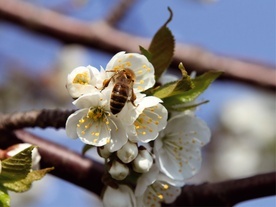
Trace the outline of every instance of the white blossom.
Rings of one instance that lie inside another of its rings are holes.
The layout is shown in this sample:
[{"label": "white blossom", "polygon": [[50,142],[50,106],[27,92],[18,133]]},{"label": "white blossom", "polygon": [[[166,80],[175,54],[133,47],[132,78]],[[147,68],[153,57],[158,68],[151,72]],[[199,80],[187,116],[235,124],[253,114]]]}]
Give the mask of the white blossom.
[{"label": "white blossom", "polygon": [[98,147],[102,146],[106,146],[109,151],[112,152],[116,151],[122,147],[127,141],[127,136],[124,128],[120,120],[115,116],[110,113],[109,106],[109,99],[106,94],[96,91],[91,94],[87,94],[83,95],[73,102],[80,110],[78,110],[69,116],[66,123],[66,132],[68,137],[75,138],[80,138],[84,143]]},{"label": "white blossom", "polygon": [[136,200],[133,192],[131,188],[126,185],[119,185],[118,189],[114,189],[114,188],[108,186],[105,191],[103,197],[103,201],[104,207],[136,207]]},{"label": "white blossom", "polygon": [[173,186],[164,179],[165,176],[161,174],[157,166],[153,165],[149,172],[142,174],[142,176],[138,179],[137,184],[135,191],[135,195],[137,199],[137,205],[143,207],[161,207],[161,202],[168,203],[166,204],[171,203],[175,201],[175,199],[179,196],[181,192],[181,188]]},{"label": "white blossom", "polygon": [[76,68],[68,75],[67,80],[66,87],[69,93],[73,98],[77,98],[84,94],[88,93],[92,93],[102,86],[102,83],[106,77],[104,72],[102,68],[100,72],[98,69],[91,66],[83,67],[85,66],[81,66]]},{"label": "white blossom", "polygon": [[[154,69],[153,65],[149,62],[145,56],[137,53],[130,53],[120,52],[115,55],[112,58],[108,63],[106,67],[106,71],[118,71],[122,70],[127,68],[132,70],[135,74],[136,78],[134,84],[134,89],[138,91],[142,91],[146,90],[150,88],[155,84],[154,73]],[[109,74],[110,78],[113,74],[114,73],[110,72]]]},{"label": "white blossom", "polygon": [[205,122],[197,118],[191,114],[184,113],[176,116],[169,120],[166,128],[159,135],[154,144],[154,153],[156,157],[157,164],[161,171],[163,173],[170,178],[175,180],[182,181],[189,178],[198,172],[201,166],[201,149],[205,144],[209,142],[211,134],[209,129]]},{"label": "white blossom", "polygon": [[166,127],[168,114],[167,110],[164,106],[159,103],[162,102],[159,98],[152,96],[146,96],[148,97],[143,97],[138,103],[138,105],[133,112],[131,116],[133,120],[127,121],[124,122],[132,124],[127,127],[127,131],[129,139],[130,140],[134,142],[141,142],[146,143],[155,139],[156,139],[160,131]]}]

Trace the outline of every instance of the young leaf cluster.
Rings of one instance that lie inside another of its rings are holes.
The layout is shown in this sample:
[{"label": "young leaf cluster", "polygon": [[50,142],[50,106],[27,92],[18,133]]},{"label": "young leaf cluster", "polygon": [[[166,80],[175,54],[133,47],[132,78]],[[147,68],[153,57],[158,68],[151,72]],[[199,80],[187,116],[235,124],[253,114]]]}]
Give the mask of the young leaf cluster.
[{"label": "young leaf cluster", "polygon": [[[200,76],[193,78],[189,76],[182,63],[180,63],[179,68],[181,72],[181,76],[179,80],[173,81],[160,86],[155,87],[145,91],[146,94],[155,96],[163,100],[163,105],[169,110],[179,111],[183,111],[191,107],[195,107],[203,103],[205,103],[208,101],[204,101],[200,103],[186,104],[193,101],[199,96],[199,95],[205,91],[212,82],[222,74],[222,72],[216,71],[211,71],[204,74]],[[157,84],[162,75],[166,70],[169,66],[172,60],[174,52],[175,44],[174,37],[167,25],[172,19],[172,12],[170,8],[168,8],[170,15],[169,19],[166,22],[157,32],[154,36],[148,50],[140,46],[140,50],[142,54],[146,56],[153,65],[155,69],[155,77]]]},{"label": "young leaf cluster", "polygon": [[0,175],[0,206],[6,207],[10,207],[10,198],[7,191],[22,192],[29,190],[33,181],[39,180],[44,177],[45,174],[54,168],[44,168],[46,169],[32,171],[31,167],[32,165],[32,151],[34,148],[34,146],[31,146],[20,152],[14,156],[6,159],[1,162],[2,168]]}]

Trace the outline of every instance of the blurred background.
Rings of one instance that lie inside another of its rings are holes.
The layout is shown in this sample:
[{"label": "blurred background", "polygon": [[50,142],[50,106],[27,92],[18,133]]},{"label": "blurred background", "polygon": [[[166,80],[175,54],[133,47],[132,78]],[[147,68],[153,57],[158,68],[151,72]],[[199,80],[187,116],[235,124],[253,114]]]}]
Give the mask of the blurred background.
[{"label": "blurred background", "polygon": [[[120,21],[116,24],[116,28],[132,35],[151,38],[168,17],[167,6],[171,8],[174,14],[172,22],[168,25],[175,37],[176,42],[199,46],[213,53],[269,66],[275,68],[275,0],[262,1],[254,0],[234,0],[230,1],[220,0],[215,1],[201,0],[141,0],[133,3]],[[235,178],[240,178],[266,172],[275,171],[276,106],[275,97],[275,91],[262,87],[247,84],[237,81],[223,79],[213,83],[199,99],[211,101],[199,107],[196,114],[210,126],[213,135],[211,143],[204,149],[203,166],[200,173],[190,180],[190,183],[215,182]],[[84,66],[91,65],[98,68],[105,65],[114,54],[93,48],[74,44],[65,44],[58,40],[42,34],[40,35],[0,17],[0,113],[9,113],[27,110],[58,108],[66,109],[73,108],[72,101],[65,88],[65,81],[68,73],[77,66]],[[34,183],[32,190],[22,194],[12,194],[12,207],[18,207],[79,206],[83,207],[94,206],[100,206],[97,196],[66,182],[49,175],[44,180]],[[107,17],[114,6],[118,4],[119,0],[23,0],[27,2],[81,20],[92,23]],[[63,145],[79,153],[84,145],[78,140],[72,140],[66,137],[64,130],[42,129],[27,129],[42,137]],[[242,203],[236,206],[242,207],[263,206],[274,206],[276,202],[275,197],[269,197]],[[87,156],[94,156],[95,152],[89,152]]]}]

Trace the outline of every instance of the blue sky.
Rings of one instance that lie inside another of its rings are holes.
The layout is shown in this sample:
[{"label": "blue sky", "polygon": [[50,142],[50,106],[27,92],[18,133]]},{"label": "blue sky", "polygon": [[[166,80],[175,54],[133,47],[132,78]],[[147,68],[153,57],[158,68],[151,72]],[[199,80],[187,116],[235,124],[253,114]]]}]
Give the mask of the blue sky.
[{"label": "blue sky", "polygon": [[[243,59],[275,65],[275,0],[268,0],[264,1],[254,0],[220,0],[212,4],[204,4],[194,0],[139,0],[128,12],[125,18],[118,24],[118,28],[126,32],[136,35],[146,37],[152,37],[156,31],[167,19],[169,14],[167,10],[168,5],[173,10],[174,16],[172,21],[169,26],[177,41],[200,46],[221,55],[227,55]],[[27,30],[25,30],[18,26],[5,22],[0,22],[0,73],[3,75],[8,72],[6,68],[9,63],[14,62],[24,67],[27,73],[34,74],[38,74],[55,64],[58,54],[62,48],[62,44],[58,40],[43,36],[37,36]],[[103,18],[116,1],[106,0],[87,1],[84,6],[73,7],[71,2],[83,2],[80,0],[61,0],[57,1],[49,0],[28,1],[51,8],[61,8],[67,15],[87,21],[91,21]],[[203,96],[211,101],[208,106],[204,106],[199,115],[202,117],[211,125],[218,112],[217,108],[221,106],[228,99],[250,93],[254,93],[254,89],[242,85],[229,83],[215,83]],[[74,206],[78,204],[75,200],[70,199],[75,186],[63,184],[55,184],[56,187],[66,195],[66,201],[61,197],[55,198],[56,206]],[[112,55],[101,53],[89,48],[88,59],[95,67],[104,66]],[[275,197],[268,199],[262,199],[262,201],[255,201],[238,205],[239,207],[266,206],[272,206],[275,201]],[[55,132],[38,130],[37,129],[36,133],[43,134],[45,138]],[[72,142],[66,142],[69,147],[79,150],[80,145]],[[33,204],[33,206],[39,206],[43,207],[49,205],[47,203]],[[90,206],[87,202],[83,202],[82,207]],[[222,90],[222,86],[228,89]],[[219,100],[216,98],[219,93]]]}]

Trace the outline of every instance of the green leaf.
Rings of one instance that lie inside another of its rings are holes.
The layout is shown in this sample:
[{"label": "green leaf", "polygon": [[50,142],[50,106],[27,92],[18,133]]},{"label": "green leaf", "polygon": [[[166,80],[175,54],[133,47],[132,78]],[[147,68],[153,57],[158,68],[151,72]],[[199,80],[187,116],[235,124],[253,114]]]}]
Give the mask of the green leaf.
[{"label": "green leaf", "polygon": [[201,102],[195,103],[186,103],[177,105],[173,105],[169,108],[175,111],[177,111],[182,112],[187,110],[191,110],[201,105],[205,104],[209,102],[209,100],[206,100]]},{"label": "green leaf", "polygon": [[151,62],[152,56],[150,52],[143,47],[141,46],[139,46],[139,47],[141,54],[143,54],[148,60],[149,61]]},{"label": "green leaf", "polygon": [[10,197],[8,193],[6,188],[1,185],[0,186],[0,206],[3,207],[10,207]]},{"label": "green leaf", "polygon": [[153,92],[153,95],[159,98],[163,99],[172,96],[176,96],[174,95],[180,94],[193,88],[194,86],[192,81],[190,77],[187,73],[182,63],[179,64],[179,69],[180,69],[182,74],[182,78],[179,80],[168,83],[160,87]]},{"label": "green leaf", "polygon": [[14,156],[6,159],[2,161],[2,171],[0,175],[0,182],[4,182],[8,181],[10,182],[19,180],[24,178],[27,176],[31,169],[32,161],[32,151],[34,148],[34,146],[31,146],[20,152]]},{"label": "green leaf", "polygon": [[47,168],[40,170],[33,171],[29,172],[29,174],[23,179],[16,181],[10,182],[6,182],[2,183],[4,187],[5,187],[9,190],[16,192],[23,192],[29,190],[33,181],[39,180],[45,176],[45,174],[54,169],[53,167],[51,168]]},{"label": "green leaf", "polygon": [[93,145],[86,145],[88,144],[84,145],[83,149],[82,150],[82,155],[83,155],[90,149],[94,147]]},{"label": "green leaf", "polygon": [[152,40],[148,50],[151,55],[150,61],[154,67],[155,69],[155,79],[158,80],[162,74],[169,66],[171,62],[174,52],[175,42],[174,37],[172,33],[168,28],[167,25],[172,19],[173,14],[170,8],[168,8],[170,15],[169,19],[166,22],[157,32],[154,36]]},{"label": "green leaf", "polygon": [[203,74],[204,75],[199,76],[192,80],[193,84],[194,84],[193,88],[187,91],[184,91],[175,95],[168,97],[163,99],[164,103],[164,106],[170,108],[174,105],[181,104],[192,101],[196,98],[207,89],[210,84],[217,78],[222,74],[222,72],[212,71],[208,72]]}]

